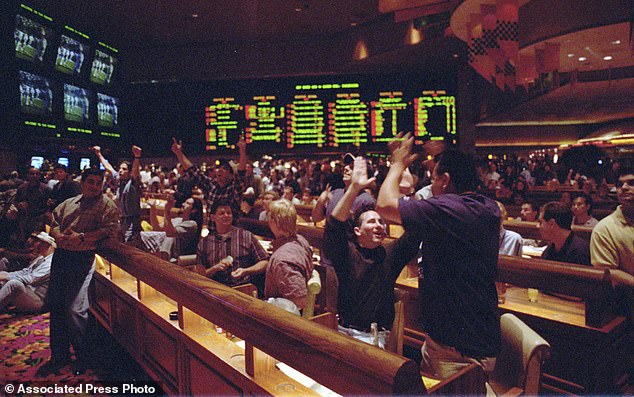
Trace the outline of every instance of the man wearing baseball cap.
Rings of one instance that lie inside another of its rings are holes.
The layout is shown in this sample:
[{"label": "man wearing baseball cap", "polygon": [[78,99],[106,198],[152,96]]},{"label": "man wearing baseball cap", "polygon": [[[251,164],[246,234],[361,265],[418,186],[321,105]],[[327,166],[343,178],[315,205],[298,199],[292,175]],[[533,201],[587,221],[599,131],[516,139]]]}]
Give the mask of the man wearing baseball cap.
[{"label": "man wearing baseball cap", "polygon": [[30,312],[34,313],[39,312],[42,308],[49,283],[50,269],[53,253],[56,247],[55,240],[45,232],[31,235],[29,243],[33,246],[33,253],[37,256],[26,268],[12,272],[0,271],[0,312],[2,312],[10,306],[14,306],[16,311],[23,312]]}]

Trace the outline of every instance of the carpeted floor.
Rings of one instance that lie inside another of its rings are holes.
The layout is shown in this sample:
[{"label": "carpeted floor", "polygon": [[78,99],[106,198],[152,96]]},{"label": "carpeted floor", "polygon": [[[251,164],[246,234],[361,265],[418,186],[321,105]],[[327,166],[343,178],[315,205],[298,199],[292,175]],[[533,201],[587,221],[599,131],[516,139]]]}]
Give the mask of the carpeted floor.
[{"label": "carpeted floor", "polygon": [[[22,384],[27,386],[64,385],[70,387],[89,384],[97,387],[101,386],[107,387],[124,382],[132,382],[153,383],[130,356],[111,338],[110,334],[92,321],[89,327],[89,332],[92,349],[90,354],[89,367],[85,374],[75,376],[69,367],[62,368],[57,374],[51,374],[45,378],[37,377],[35,372],[50,358],[49,339],[49,313],[36,315],[12,314],[0,314],[0,396],[6,384]],[[155,395],[163,395],[157,385],[158,391]]]}]

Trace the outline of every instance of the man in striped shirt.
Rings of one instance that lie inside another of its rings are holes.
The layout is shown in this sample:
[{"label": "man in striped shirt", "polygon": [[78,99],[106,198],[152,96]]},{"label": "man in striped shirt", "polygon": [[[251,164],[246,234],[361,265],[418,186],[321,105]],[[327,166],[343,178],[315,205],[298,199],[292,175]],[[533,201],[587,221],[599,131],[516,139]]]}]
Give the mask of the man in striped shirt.
[{"label": "man in striped shirt", "polygon": [[244,229],[233,226],[233,214],[231,204],[227,201],[222,200],[214,202],[209,212],[213,216],[215,227],[206,237],[200,240],[197,251],[197,263],[205,266],[207,276],[226,285],[233,286],[251,282],[263,288],[263,280],[255,276],[264,275],[268,261],[268,255],[256,237],[250,232]]}]

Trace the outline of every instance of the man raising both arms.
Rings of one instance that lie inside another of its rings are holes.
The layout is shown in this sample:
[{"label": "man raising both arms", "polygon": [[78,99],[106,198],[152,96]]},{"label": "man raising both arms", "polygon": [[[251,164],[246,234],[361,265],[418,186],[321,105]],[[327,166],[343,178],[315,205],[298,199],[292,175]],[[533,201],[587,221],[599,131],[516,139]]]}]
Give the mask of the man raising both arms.
[{"label": "man raising both arms", "polygon": [[413,138],[408,134],[401,140],[391,142],[392,163],[378,196],[378,211],[387,220],[393,223],[402,223],[406,232],[415,234],[418,243],[422,242],[422,260],[419,281],[422,327],[429,335],[422,349],[422,369],[444,379],[475,361],[489,374],[495,366],[495,356],[499,353],[501,340],[499,316],[495,283],[497,270],[500,212],[494,200],[475,193],[479,181],[473,161],[465,154],[456,150],[446,150],[434,168],[432,176],[433,197],[423,201],[399,199],[398,181],[402,173],[417,157],[412,154]]}]

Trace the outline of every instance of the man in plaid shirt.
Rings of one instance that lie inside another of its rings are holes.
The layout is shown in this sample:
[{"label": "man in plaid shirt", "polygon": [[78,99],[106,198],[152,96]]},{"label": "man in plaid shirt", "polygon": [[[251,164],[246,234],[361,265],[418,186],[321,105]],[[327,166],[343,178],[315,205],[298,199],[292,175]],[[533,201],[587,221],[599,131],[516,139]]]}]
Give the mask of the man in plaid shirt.
[{"label": "man in plaid shirt", "polygon": [[[195,168],[194,170],[200,180],[200,187],[205,194],[207,209],[211,209],[216,201],[228,201],[231,205],[232,212],[236,217],[240,212],[240,203],[242,194],[245,189],[246,159],[246,142],[241,138],[237,144],[239,151],[239,162],[237,175],[234,175],[233,169],[227,160],[219,160],[216,165],[214,172],[212,176],[208,176],[199,169]],[[195,166],[193,164],[182,151],[182,142],[173,138],[171,150],[177,156],[178,160],[186,171]],[[208,213],[208,226],[212,231],[215,227],[212,214]]]}]

